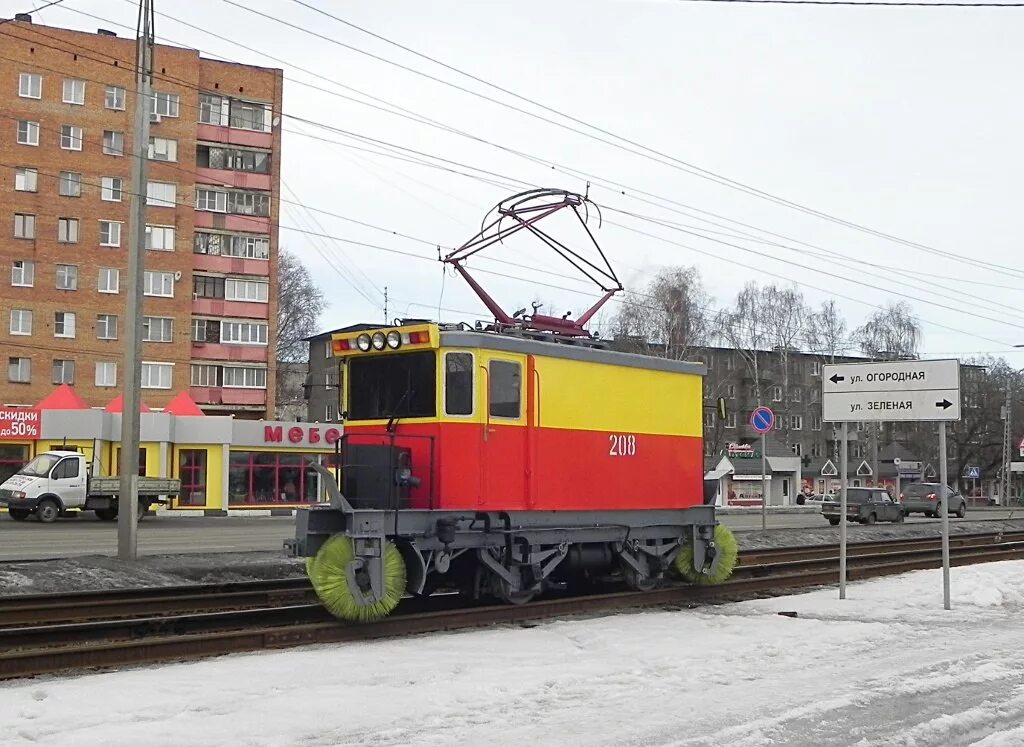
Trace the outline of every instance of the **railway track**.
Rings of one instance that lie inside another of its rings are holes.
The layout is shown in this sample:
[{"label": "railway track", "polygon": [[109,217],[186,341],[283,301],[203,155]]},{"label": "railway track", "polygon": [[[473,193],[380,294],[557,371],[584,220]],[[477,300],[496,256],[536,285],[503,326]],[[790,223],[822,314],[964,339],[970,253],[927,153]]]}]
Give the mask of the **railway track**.
[{"label": "railway track", "polygon": [[[0,680],[78,669],[138,665],[318,643],[358,641],[501,624],[521,624],[557,617],[598,614],[628,609],[687,606],[716,601],[731,601],[838,582],[838,545],[753,550],[742,553],[734,578],[718,586],[671,585],[652,592],[620,592],[538,600],[521,606],[495,605],[463,606],[456,597],[404,601],[393,616],[369,625],[348,624],[331,617],[319,604],[305,579],[19,597],[0,600]],[[854,580],[940,566],[941,546],[938,537],[850,544],[847,577]],[[951,563],[956,565],[1024,558],[1024,532],[962,535],[951,538]]]}]

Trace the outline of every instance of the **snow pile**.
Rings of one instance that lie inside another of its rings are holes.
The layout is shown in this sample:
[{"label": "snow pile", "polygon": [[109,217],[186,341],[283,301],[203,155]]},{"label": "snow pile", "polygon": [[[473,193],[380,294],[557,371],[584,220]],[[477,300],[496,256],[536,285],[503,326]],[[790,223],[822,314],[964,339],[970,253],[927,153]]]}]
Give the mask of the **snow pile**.
[{"label": "snow pile", "polygon": [[513,745],[901,745],[1020,745],[1024,736],[1024,664],[1019,656],[1024,561],[953,568],[953,611],[942,611],[939,570],[850,584],[848,600],[838,601],[836,589],[685,611],[653,611],[535,625],[249,655],[123,672],[0,685],[5,744],[80,745]]}]

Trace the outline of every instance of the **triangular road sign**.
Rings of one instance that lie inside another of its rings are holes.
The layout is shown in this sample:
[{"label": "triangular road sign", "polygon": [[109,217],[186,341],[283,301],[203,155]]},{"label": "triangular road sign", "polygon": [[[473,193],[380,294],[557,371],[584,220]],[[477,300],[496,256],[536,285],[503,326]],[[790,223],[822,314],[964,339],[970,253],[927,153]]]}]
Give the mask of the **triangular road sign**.
[{"label": "triangular road sign", "polygon": [[823,466],[820,473],[823,476],[837,476],[838,472],[833,462],[829,458]]}]

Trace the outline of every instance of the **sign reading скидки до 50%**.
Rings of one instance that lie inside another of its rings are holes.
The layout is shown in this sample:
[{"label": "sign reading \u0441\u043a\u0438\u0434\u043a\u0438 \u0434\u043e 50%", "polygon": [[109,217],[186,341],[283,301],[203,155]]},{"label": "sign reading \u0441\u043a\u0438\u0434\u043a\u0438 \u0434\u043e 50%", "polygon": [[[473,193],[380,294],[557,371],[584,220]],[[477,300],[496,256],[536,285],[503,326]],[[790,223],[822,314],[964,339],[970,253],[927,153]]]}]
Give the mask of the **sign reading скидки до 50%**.
[{"label": "sign reading \u0441\u043a\u0438\u0434\u043a\u0438 \u0434\u043e 50%", "polygon": [[828,422],[893,421],[947,421],[960,419],[959,360],[921,360],[825,365],[822,369],[822,420]]}]

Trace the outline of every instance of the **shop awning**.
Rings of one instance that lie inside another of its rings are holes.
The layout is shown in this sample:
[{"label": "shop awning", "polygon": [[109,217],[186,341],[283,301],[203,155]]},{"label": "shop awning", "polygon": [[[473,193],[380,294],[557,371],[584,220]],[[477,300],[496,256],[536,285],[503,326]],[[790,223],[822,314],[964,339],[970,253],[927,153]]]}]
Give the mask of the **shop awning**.
[{"label": "shop awning", "polygon": [[[104,411],[110,413],[123,413],[124,407],[123,395],[119,394],[105,406]],[[140,412],[151,412],[151,410],[145,403],[140,401]]]},{"label": "shop awning", "polygon": [[90,408],[89,404],[68,384],[62,384],[48,395],[35,406],[35,409],[46,410],[81,410]]},{"label": "shop awning", "polygon": [[704,480],[718,480],[725,476],[729,474],[731,470],[727,468],[717,468],[709,471],[705,474]]},{"label": "shop awning", "polygon": [[205,414],[192,399],[187,391],[182,391],[170,401],[163,411],[178,416],[205,416]]}]

